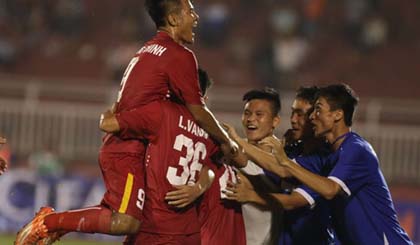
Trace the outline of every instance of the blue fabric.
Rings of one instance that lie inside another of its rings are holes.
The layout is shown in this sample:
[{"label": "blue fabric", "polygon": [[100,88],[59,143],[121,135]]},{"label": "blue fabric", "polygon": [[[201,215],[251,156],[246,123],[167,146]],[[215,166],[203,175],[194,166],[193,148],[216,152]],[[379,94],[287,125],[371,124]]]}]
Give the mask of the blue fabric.
[{"label": "blue fabric", "polygon": [[385,244],[386,240],[391,244],[412,244],[407,235],[398,222],[396,214],[389,190],[381,171],[379,167],[379,162],[376,154],[369,143],[361,137],[355,133],[351,133],[346,138],[337,151],[332,154],[332,157],[337,159],[337,163],[329,175],[342,181],[350,191],[350,195],[341,195],[336,197],[332,202],[333,222],[336,231],[341,242],[345,244]]}]

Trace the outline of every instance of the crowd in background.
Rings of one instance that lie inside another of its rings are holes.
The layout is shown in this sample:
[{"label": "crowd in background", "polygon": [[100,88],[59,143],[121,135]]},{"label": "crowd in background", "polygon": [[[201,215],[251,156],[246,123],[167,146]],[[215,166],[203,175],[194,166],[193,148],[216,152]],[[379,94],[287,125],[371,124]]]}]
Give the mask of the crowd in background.
[{"label": "crowd in background", "polygon": [[[383,96],[415,97],[412,87],[416,84],[416,68],[419,64],[420,42],[419,22],[420,4],[414,0],[408,0],[403,3],[389,0],[267,0],[261,1],[245,0],[197,0],[195,5],[200,16],[200,22],[197,31],[198,43],[193,48],[202,64],[219,83],[231,84],[266,85],[281,88],[297,88],[297,82],[339,80],[350,82],[362,94],[376,93],[375,87],[378,82],[388,87],[398,82],[403,84],[402,88],[383,90]],[[154,25],[147,17],[141,0],[112,1],[108,0],[0,0],[0,72],[45,77],[89,78],[101,84],[110,81],[119,82],[123,70],[133,54],[154,32]]]}]

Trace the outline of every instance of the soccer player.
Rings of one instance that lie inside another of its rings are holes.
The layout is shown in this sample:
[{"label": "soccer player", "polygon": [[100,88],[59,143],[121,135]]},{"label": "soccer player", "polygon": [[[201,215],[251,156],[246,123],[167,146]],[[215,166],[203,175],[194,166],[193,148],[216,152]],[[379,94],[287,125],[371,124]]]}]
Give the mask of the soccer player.
[{"label": "soccer player", "polygon": [[[4,174],[4,173],[7,169],[8,165],[7,167],[7,161],[1,157],[0,158],[0,175]],[[0,147],[4,144],[6,144],[7,140],[5,138],[1,137],[0,138]]]},{"label": "soccer player", "polygon": [[288,159],[283,149],[283,145],[280,141],[269,140],[274,148],[274,152],[278,163],[303,183],[327,199],[332,201],[333,224],[339,239],[344,244],[412,244],[408,236],[399,224],[390,193],[388,187],[380,169],[377,156],[370,144],[360,136],[351,130],[353,116],[358,100],[353,91],[347,84],[337,84],[321,88],[316,102],[314,111],[311,115],[311,120],[314,125],[314,132],[317,137],[325,137],[331,145],[333,150],[332,157],[336,159],[336,165],[326,178],[309,171]]},{"label": "soccer player", "polygon": [[[241,139],[251,145],[258,146],[259,141],[267,137],[273,137],[274,129],[280,124],[280,118],[279,114],[281,107],[279,95],[274,89],[266,88],[263,90],[252,90],[246,93],[243,97],[245,104],[242,116],[242,125],[246,135],[246,139]],[[245,227],[247,244],[266,244],[274,239],[270,236],[272,224],[272,211],[263,206],[252,203],[246,203],[242,205],[242,211]],[[257,165],[246,157],[236,162],[236,166],[240,167],[242,171],[249,175],[264,177],[264,172],[262,168]],[[272,149],[264,149],[260,151],[269,151]],[[225,127],[232,129],[229,125]]]},{"label": "soccer player", "polygon": [[[203,102],[198,86],[197,63],[193,52],[183,46],[194,42],[193,28],[198,24],[198,16],[189,0],[146,0],[146,7],[149,14],[155,23],[158,31],[155,37],[144,45],[136,54],[127,67],[121,82],[121,87],[115,107],[115,113],[127,111],[143,106],[155,101],[165,99],[169,90],[172,98],[177,99],[186,106],[200,126],[221,144],[220,149],[227,154],[237,152],[237,146],[222,128]],[[144,199],[144,168],[143,161],[145,150],[145,144],[137,140],[125,140],[114,134],[109,134],[105,137],[100,153],[99,161],[107,190],[105,194],[101,205],[89,208],[60,213],[54,213],[53,209],[48,207],[41,208],[33,220],[22,228],[16,239],[16,244],[24,244],[28,242],[37,241],[47,236],[57,238],[56,231],[75,231],[93,233],[101,233],[117,235],[137,233],[139,228]]]},{"label": "soccer player", "polygon": [[[146,152],[146,186],[145,190],[146,196],[143,214],[143,222],[137,237],[131,236],[125,244],[165,244],[169,242],[173,244],[200,244],[200,227],[196,207],[190,204],[208,188],[211,182],[201,179],[206,176],[198,173],[204,170],[203,164],[210,165],[210,159],[218,149],[206,132],[198,126],[185,106],[168,101],[158,101],[134,110],[106,116],[101,124],[101,128],[108,132],[119,133],[122,138],[130,138],[147,139],[149,143]],[[172,191],[175,186],[176,190]]]},{"label": "soccer player", "polygon": [[[331,228],[329,213],[326,201],[319,198],[313,198],[297,183],[286,186],[283,181],[277,180],[276,182],[282,184],[283,193],[275,193],[269,194],[284,207],[284,229],[280,237],[278,244],[333,244],[334,238]],[[292,104],[292,113],[290,117],[291,128],[286,133],[287,142],[285,150],[290,158],[295,158],[314,154],[322,148],[327,147],[322,141],[314,138],[312,126],[308,117],[312,111],[318,89],[319,88],[315,87],[303,87],[299,88]],[[242,202],[252,202],[264,205],[269,205],[254,189],[251,185],[246,185],[247,179],[243,175],[239,183],[228,188],[227,194],[230,199]],[[331,166],[327,169],[322,169],[318,166],[305,166],[316,172],[320,170],[326,171],[331,170]],[[319,161],[323,158],[314,156],[312,164]],[[261,155],[253,156],[258,165]],[[230,129],[230,133],[235,135],[234,138],[238,138],[233,129]],[[242,147],[246,143],[238,141]],[[275,157],[271,155],[272,163]],[[245,148],[251,147],[248,143]]]}]

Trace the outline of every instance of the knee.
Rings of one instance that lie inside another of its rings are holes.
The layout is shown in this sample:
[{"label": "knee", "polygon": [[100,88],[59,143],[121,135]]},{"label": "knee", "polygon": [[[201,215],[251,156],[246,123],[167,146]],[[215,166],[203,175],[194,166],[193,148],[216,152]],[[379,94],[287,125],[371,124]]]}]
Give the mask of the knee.
[{"label": "knee", "polygon": [[129,215],[118,213],[114,213],[112,216],[111,233],[118,235],[126,235],[137,234],[140,228],[141,222],[137,219]]}]

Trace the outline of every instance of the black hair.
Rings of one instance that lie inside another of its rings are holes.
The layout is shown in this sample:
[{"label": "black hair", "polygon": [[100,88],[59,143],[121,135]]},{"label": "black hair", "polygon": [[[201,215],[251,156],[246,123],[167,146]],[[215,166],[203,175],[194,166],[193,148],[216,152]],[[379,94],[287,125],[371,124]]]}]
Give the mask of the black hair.
[{"label": "black hair", "polygon": [[205,95],[208,89],[212,86],[213,82],[213,80],[211,79],[206,71],[200,68],[198,70],[198,74],[200,89],[203,96]]},{"label": "black hair", "polygon": [[319,90],[320,90],[318,86],[310,86],[304,87],[306,86],[302,86],[297,89],[295,98],[304,100],[311,104],[312,106],[315,104]]},{"label": "black hair", "polygon": [[243,101],[248,102],[255,99],[261,99],[269,101],[271,104],[273,116],[274,116],[278,115],[281,109],[280,94],[273,88],[265,87],[267,88],[265,88],[261,90],[256,90],[256,89],[248,91],[243,97]]},{"label": "black hair", "polygon": [[146,0],[145,3],[145,7],[148,13],[154,22],[157,28],[167,25],[165,19],[168,14],[172,12],[177,11],[181,8],[181,0]]},{"label": "black hair", "polygon": [[317,98],[322,97],[326,99],[330,107],[330,110],[336,110],[341,109],[344,113],[344,121],[347,127],[352,126],[353,120],[353,116],[358,103],[359,99],[349,85],[345,84],[335,84],[324,87],[320,88]]}]

